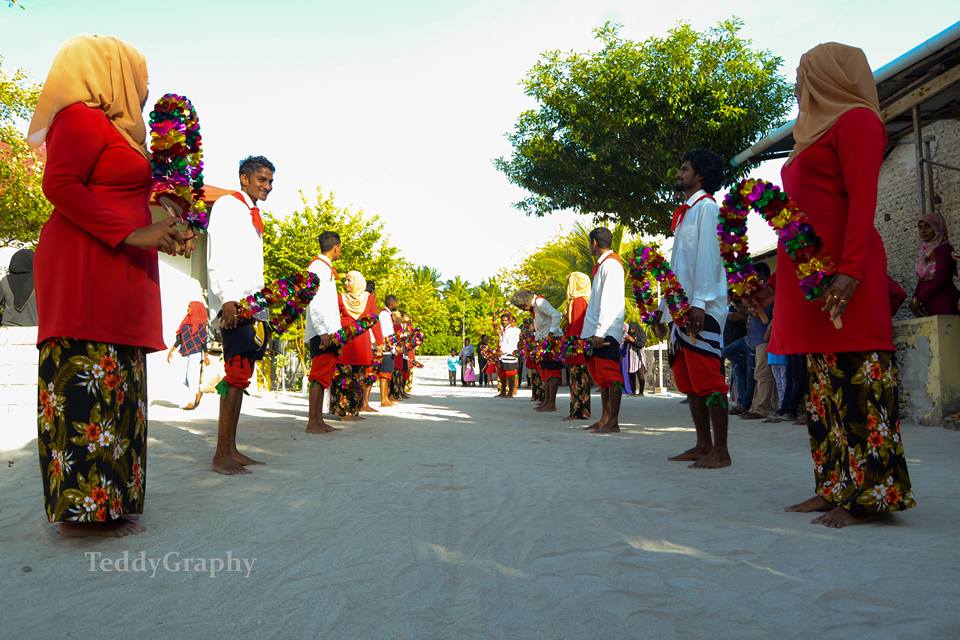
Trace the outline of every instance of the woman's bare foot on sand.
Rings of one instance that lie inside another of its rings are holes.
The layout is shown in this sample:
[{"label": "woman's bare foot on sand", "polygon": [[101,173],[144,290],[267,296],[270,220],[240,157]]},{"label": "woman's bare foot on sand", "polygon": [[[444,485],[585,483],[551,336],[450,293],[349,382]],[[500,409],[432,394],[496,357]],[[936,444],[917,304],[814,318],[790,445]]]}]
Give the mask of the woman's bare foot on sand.
[{"label": "woman's bare foot on sand", "polygon": [[865,516],[855,516],[842,507],[836,506],[826,513],[812,520],[811,523],[821,525],[832,528],[843,528],[849,526],[874,522],[886,516],[888,514],[881,514]]},{"label": "woman's bare foot on sand", "polygon": [[213,471],[226,475],[239,475],[251,473],[243,466],[231,455],[215,455],[212,461],[211,467]]},{"label": "woman's bare foot on sand", "polygon": [[120,518],[111,522],[99,523],[60,523],[58,529],[59,535],[65,537],[122,537],[139,534],[145,531],[144,527],[135,521],[125,518]]},{"label": "woman's bare foot on sand", "polygon": [[823,512],[830,512],[834,507],[834,505],[820,496],[816,495],[800,503],[785,507],[785,512],[798,512],[802,513]]},{"label": "woman's bare foot on sand", "polygon": [[669,461],[697,461],[709,453],[713,449],[710,447],[704,447],[696,446],[680,454],[668,458]]},{"label": "woman's bare foot on sand", "polygon": [[618,423],[614,422],[613,423],[605,424],[597,428],[595,431],[596,434],[603,434],[618,433],[621,431]]},{"label": "woman's bare foot on sand", "polygon": [[563,418],[562,421],[580,421],[586,418],[580,418],[572,416],[568,416]]},{"label": "woman's bare foot on sand", "polygon": [[732,462],[730,457],[728,451],[715,448],[689,466],[692,469],[717,469],[731,466]]}]

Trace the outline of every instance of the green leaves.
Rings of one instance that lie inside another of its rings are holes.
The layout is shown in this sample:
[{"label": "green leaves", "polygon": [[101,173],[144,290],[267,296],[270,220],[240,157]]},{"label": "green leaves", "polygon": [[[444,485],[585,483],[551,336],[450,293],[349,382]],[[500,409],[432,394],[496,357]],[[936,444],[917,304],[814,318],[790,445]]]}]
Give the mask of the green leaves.
[{"label": "green leaves", "polygon": [[[755,51],[738,35],[743,23],[734,18],[702,33],[681,23],[664,37],[637,42],[622,38],[619,26],[608,22],[594,31],[601,48],[589,53],[546,51],[523,79],[524,92],[539,102],[539,109],[522,112],[508,137],[514,148],[513,157],[495,159],[495,166],[531,195],[514,205],[528,215],[542,216],[566,208],[593,216],[596,222],[619,222],[635,232],[651,234],[666,232],[673,203],[672,178],[684,152],[699,147],[710,148],[728,159],[780,124],[793,99],[791,85],[777,72],[783,60],[766,51]],[[742,178],[752,167],[742,167],[727,178],[730,183]]]}]

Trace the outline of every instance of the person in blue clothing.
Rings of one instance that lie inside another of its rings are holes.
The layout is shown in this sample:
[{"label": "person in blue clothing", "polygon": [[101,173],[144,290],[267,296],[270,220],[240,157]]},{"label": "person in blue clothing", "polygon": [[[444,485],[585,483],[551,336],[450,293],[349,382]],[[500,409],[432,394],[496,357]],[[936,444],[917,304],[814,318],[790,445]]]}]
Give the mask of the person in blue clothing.
[{"label": "person in blue clothing", "polygon": [[450,386],[456,386],[457,374],[457,368],[460,363],[457,351],[453,349],[450,354],[450,356],[447,361],[449,380]]}]

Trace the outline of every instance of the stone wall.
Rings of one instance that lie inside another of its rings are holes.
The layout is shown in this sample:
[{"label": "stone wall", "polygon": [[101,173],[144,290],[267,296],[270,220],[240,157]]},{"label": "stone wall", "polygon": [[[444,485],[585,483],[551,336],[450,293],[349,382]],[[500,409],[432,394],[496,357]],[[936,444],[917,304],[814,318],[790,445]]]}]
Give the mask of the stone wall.
[{"label": "stone wall", "polygon": [[945,425],[945,417],[960,409],[960,327],[960,316],[936,316],[896,322],[894,326],[894,332],[897,355],[901,412],[903,419],[929,426]]},{"label": "stone wall", "polygon": [[36,347],[37,327],[0,327],[0,450],[17,449],[36,437],[37,379],[38,351]]},{"label": "stone wall", "polygon": [[[883,238],[888,258],[888,271],[912,297],[916,285],[915,262],[920,242],[917,230],[919,207],[914,139],[912,134],[903,138],[885,160],[880,172],[876,224]],[[960,172],[934,167],[933,172],[934,194],[941,200],[935,209],[947,219],[950,238],[956,248],[960,242]],[[932,160],[954,166],[960,166],[960,120],[942,120],[924,125],[922,135],[930,140]],[[912,317],[908,305],[909,297],[897,317],[903,319]]]}]

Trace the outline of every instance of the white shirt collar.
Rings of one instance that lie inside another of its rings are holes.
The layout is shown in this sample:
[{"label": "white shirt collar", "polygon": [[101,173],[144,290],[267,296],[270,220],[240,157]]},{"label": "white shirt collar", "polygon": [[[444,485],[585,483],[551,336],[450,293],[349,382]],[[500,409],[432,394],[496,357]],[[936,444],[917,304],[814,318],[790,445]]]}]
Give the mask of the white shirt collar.
[{"label": "white shirt collar", "polygon": [[332,261],[326,256],[321,253],[321,254],[318,255],[317,259],[323,262],[332,269],[333,269]]},{"label": "white shirt collar", "polygon": [[686,202],[687,205],[692,207],[697,200],[708,193],[704,189],[700,189],[689,198]]},{"label": "white shirt collar", "polygon": [[257,206],[253,201],[251,197],[244,191],[241,189],[236,192],[240,193],[244,201],[249,208],[253,208]]},{"label": "white shirt collar", "polygon": [[598,265],[602,263],[606,256],[612,253],[613,253],[612,249],[607,249],[598,257],[597,262]]}]

